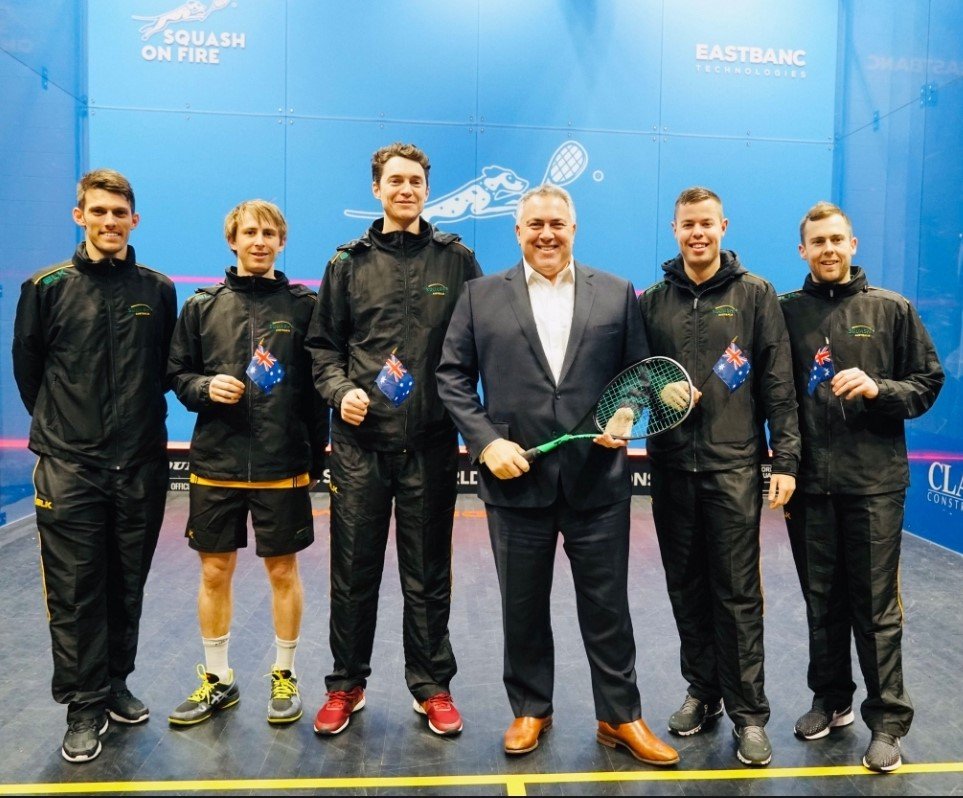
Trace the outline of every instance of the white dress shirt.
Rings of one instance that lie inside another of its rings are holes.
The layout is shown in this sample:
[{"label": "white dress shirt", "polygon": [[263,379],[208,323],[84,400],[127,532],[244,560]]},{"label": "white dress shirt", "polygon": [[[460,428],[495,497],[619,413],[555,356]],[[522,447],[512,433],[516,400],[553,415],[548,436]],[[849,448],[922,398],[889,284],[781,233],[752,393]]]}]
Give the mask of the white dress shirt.
[{"label": "white dress shirt", "polygon": [[557,274],[553,283],[530,267],[528,263],[524,261],[524,269],[531,305],[540,342],[547,358],[556,384],[558,384],[570,334],[574,311],[575,291],[575,279],[573,261]]},{"label": "white dress shirt", "polygon": [[[553,284],[523,261],[527,287],[539,338],[543,349],[547,357],[556,386],[558,383],[567,348],[574,312],[575,288],[574,263],[570,261],[566,268],[559,272]],[[479,462],[485,464],[486,455],[492,444],[490,444],[480,453]]]}]

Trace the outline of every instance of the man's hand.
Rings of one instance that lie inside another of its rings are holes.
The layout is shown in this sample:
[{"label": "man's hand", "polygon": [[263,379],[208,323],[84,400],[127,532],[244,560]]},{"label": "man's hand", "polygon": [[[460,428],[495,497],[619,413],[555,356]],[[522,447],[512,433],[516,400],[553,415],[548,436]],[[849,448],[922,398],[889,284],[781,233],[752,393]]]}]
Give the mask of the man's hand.
[{"label": "man's hand", "polygon": [[787,503],[793,494],[796,486],[796,480],[794,476],[785,474],[771,474],[770,483],[768,494],[769,507],[772,509],[783,506]]},{"label": "man's hand", "polygon": [[[677,410],[684,411],[689,405],[689,399],[690,387],[688,381],[682,380],[666,384],[660,393],[661,401],[667,406]],[[693,404],[697,404],[702,395],[701,392],[693,387],[692,390]]]},{"label": "man's hand", "polygon": [[354,426],[359,426],[365,418],[370,401],[366,392],[360,388],[354,388],[345,394],[342,400],[340,409],[341,417],[345,422]]},{"label": "man's hand", "polygon": [[244,383],[229,375],[225,374],[219,374],[214,376],[209,384],[208,391],[211,400],[216,403],[235,404],[240,401],[245,391],[245,387]]},{"label": "man's hand", "polygon": [[870,376],[856,366],[839,372],[832,378],[831,387],[834,395],[849,400],[860,396],[871,400],[876,398],[879,393],[879,386]]},{"label": "man's hand", "polygon": [[[604,432],[593,439],[593,443],[611,449],[623,448],[627,447],[628,440],[614,437],[610,432]],[[630,428],[627,432],[631,432]]]},{"label": "man's hand", "polygon": [[500,479],[509,479],[518,477],[530,470],[530,463],[521,455],[524,451],[518,444],[500,437],[488,445],[482,452],[481,459],[486,467],[490,470],[493,475]]}]

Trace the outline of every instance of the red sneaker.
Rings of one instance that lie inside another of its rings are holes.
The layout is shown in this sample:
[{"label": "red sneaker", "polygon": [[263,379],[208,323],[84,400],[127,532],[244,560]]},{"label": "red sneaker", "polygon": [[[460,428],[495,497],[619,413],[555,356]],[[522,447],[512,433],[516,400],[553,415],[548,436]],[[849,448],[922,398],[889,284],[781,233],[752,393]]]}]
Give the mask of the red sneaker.
[{"label": "red sneaker", "polygon": [[339,733],[347,727],[353,713],[364,708],[365,704],[365,695],[362,687],[357,686],[349,691],[331,691],[327,693],[328,698],[326,702],[316,715],[314,726],[315,733],[322,735],[334,735]]},{"label": "red sneaker", "polygon": [[413,709],[418,713],[427,716],[429,728],[438,735],[452,735],[460,733],[463,728],[463,720],[454,704],[450,693],[442,692],[429,697],[425,702],[419,702],[416,698],[413,703]]}]

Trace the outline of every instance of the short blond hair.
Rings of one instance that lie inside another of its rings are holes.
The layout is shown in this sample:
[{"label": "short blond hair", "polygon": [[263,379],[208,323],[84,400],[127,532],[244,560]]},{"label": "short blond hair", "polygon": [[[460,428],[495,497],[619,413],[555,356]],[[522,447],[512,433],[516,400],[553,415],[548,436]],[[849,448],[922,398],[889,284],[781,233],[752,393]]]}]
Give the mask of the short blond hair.
[{"label": "short blond hair", "polygon": [[284,216],[279,207],[273,203],[260,199],[254,199],[241,202],[227,214],[224,224],[224,233],[228,243],[236,238],[238,227],[241,219],[246,212],[251,214],[259,223],[268,223],[277,229],[282,242],[286,241],[287,235],[287,224]]},{"label": "short blond hair", "polygon": [[800,235],[800,243],[805,245],[805,225],[810,221],[815,222],[833,216],[838,215],[846,222],[849,232],[850,237],[854,236],[852,223],[848,216],[839,206],[827,201],[819,201],[808,210],[801,220],[799,229]]}]

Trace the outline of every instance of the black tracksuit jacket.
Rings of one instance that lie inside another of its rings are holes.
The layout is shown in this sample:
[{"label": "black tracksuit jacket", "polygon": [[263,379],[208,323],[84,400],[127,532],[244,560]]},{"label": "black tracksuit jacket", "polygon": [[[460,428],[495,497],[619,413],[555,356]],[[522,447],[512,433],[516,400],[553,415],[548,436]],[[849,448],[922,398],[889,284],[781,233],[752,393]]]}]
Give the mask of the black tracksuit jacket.
[{"label": "black tracksuit jacket", "polygon": [[[329,412],[312,385],[310,358],[303,342],[314,307],[316,293],[301,284],[291,284],[283,273],[276,270],[274,279],[237,276],[236,266],[228,269],[223,283],[200,289],[185,303],[175,329],[169,361],[169,374],[175,393],[187,409],[198,413],[190,450],[191,473],[210,479],[255,482],[281,479],[309,472],[313,479],[322,478]],[[260,342],[285,368],[285,378],[267,395],[244,374]],[[212,402],[208,387],[215,374],[226,373],[244,382],[247,390],[236,405]]]},{"label": "black tracksuit jacket", "polygon": [[[455,428],[437,393],[435,374],[448,324],[464,283],[482,274],[473,253],[461,244],[458,235],[438,231],[422,219],[420,233],[382,232],[383,220],[376,221],[362,237],[339,247],[327,266],[312,320],[308,343],[314,362],[314,381],[319,392],[333,408],[332,441],[343,441],[367,450],[389,452],[424,449],[456,438]],[[375,380],[392,351],[414,378],[414,390],[401,406],[395,409],[375,385]],[[346,392],[358,387],[365,390],[371,401],[363,425],[349,425],[340,418],[340,404]]]},{"label": "black tracksuit jacket", "polygon": [[[864,271],[853,266],[850,281],[842,284],[815,283],[808,275],[802,289],[779,297],[790,334],[803,445],[798,488],[808,493],[867,495],[902,490],[910,483],[903,421],[922,415],[934,404],[945,378],[930,337],[914,307],[901,295],[868,284]],[[874,399],[841,400],[832,395],[828,380],[818,386],[810,397],[807,388],[816,351],[828,343],[836,373],[857,366],[878,382],[879,395]]]},{"label": "black tracksuit jacket", "polygon": [[38,272],[23,283],[15,321],[13,348],[14,375],[24,404],[32,417],[29,441],[30,451],[98,468],[120,470],[166,456],[166,366],[170,340],[176,317],[176,293],[170,278],[137,263],[133,246],[128,246],[126,259],[91,260],[82,241],[71,259]]}]

